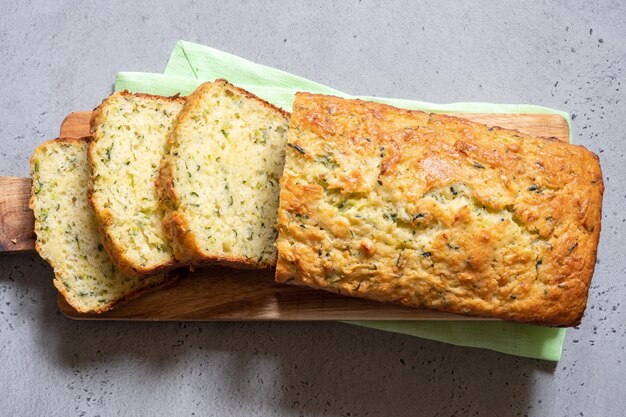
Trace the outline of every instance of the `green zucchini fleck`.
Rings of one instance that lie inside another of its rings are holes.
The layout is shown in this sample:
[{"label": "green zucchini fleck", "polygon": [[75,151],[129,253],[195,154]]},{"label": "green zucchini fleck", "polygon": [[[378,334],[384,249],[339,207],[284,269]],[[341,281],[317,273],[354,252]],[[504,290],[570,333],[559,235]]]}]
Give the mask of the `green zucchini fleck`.
[{"label": "green zucchini fleck", "polygon": [[306,154],[306,152],[303,148],[296,144],[291,143],[287,143],[287,145],[291,147],[300,153],[304,155]]},{"label": "green zucchini fleck", "polygon": [[113,142],[105,151],[107,159],[107,161],[111,161],[111,154],[114,144]]},{"label": "green zucchini fleck", "polygon": [[538,192],[538,194],[541,190],[540,186],[535,184],[531,186],[526,190],[533,192]]}]

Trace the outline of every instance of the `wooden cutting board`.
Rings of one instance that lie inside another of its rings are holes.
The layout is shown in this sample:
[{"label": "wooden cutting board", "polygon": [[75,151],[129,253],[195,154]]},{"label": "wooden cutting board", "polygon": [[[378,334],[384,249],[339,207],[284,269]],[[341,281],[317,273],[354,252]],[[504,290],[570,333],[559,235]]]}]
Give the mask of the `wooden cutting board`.
[{"label": "wooden cutting board", "polygon": [[[134,300],[112,311],[101,314],[82,314],[77,312],[59,296],[58,301],[61,311],[70,318],[80,319],[133,320],[399,320],[485,320],[432,311],[412,309],[341,296],[321,291],[278,284],[273,281],[273,271],[266,272],[237,270],[219,267],[191,272],[181,270],[179,279],[166,288],[162,288]],[[0,177],[0,253],[34,251],[33,213],[28,207],[31,183],[30,178]],[[569,138],[569,128],[565,119],[558,115],[542,114],[465,114],[461,116],[480,123],[516,129],[528,134],[555,137],[566,142]],[[71,137],[88,136],[91,111],[69,113],[61,125],[60,136]]]}]

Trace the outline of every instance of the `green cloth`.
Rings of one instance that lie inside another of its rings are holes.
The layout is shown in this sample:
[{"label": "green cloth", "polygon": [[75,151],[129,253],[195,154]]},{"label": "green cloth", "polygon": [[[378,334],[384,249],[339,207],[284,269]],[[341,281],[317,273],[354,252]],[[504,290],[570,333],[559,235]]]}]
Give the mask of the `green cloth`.
[{"label": "green cloth", "polygon": [[[223,78],[290,112],[296,91],[307,91],[351,97],[331,88],[280,70],[254,63],[239,57],[205,46],[179,40],[173,51],[163,74],[121,72],[117,74],[115,89],[164,95],[189,94],[203,81]],[[559,329],[497,321],[465,321],[365,321],[349,322],[352,324],[415,336],[463,346],[479,347],[519,356],[555,361],[560,359],[566,329]],[[479,103],[434,104],[410,100],[359,96],[359,98],[381,102],[405,108],[434,112],[513,113],[551,113],[563,116],[572,125],[567,113],[540,106]]]}]

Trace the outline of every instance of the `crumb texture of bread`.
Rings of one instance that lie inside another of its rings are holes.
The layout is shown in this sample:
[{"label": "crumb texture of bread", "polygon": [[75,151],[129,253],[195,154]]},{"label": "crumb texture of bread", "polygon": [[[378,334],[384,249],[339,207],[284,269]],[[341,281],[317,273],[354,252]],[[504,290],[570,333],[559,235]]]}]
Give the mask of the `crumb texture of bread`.
[{"label": "crumb texture of bread", "polygon": [[161,160],[166,151],[167,138],[184,103],[184,98],[157,96],[119,92],[110,96],[95,110],[91,124],[93,139],[89,148],[89,160],[91,168],[90,202],[98,220],[106,249],[116,266],[128,275],[148,275],[160,270],[170,269],[176,265],[170,242],[163,230],[162,223],[164,212],[160,205],[155,183],[157,179]]},{"label": "crumb texture of bread", "polygon": [[162,205],[169,211],[163,224],[174,241],[175,254],[178,259],[194,263],[221,263],[237,267],[262,268],[275,266],[276,258],[275,240],[277,232],[275,227],[279,193],[279,181],[283,169],[289,114],[222,80],[200,85],[188,99],[178,119],[173,133],[170,137],[168,154],[164,161],[159,182],[162,193]]},{"label": "crumb texture of bread", "polygon": [[45,142],[36,148],[31,159],[32,195],[30,205],[34,212],[37,251],[53,267],[55,275],[54,285],[70,304],[79,312],[102,312],[108,310],[122,301],[150,288],[163,284],[166,280],[166,276],[162,274],[146,278],[134,278],[123,275],[113,264],[103,245],[98,229],[96,218],[89,206],[87,195],[89,168],[87,157],[88,141],[84,139],[71,139],[64,138]]},{"label": "crumb texture of bread", "polygon": [[345,295],[469,315],[555,326],[578,325],[584,312],[595,263],[600,230],[603,181],[598,158],[588,150],[553,139],[529,136],[516,131],[487,126],[456,117],[405,110],[375,103],[298,92],[291,120],[279,208],[277,281],[327,290]]}]

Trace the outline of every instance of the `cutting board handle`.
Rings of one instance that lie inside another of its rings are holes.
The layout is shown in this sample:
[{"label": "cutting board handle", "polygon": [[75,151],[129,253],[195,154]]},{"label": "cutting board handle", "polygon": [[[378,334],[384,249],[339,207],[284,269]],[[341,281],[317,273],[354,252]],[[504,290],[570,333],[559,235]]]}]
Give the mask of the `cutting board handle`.
[{"label": "cutting board handle", "polygon": [[34,250],[35,241],[34,226],[34,218],[32,210],[28,207],[31,191],[31,180],[28,178],[10,177],[0,177],[0,253],[30,251]]}]

